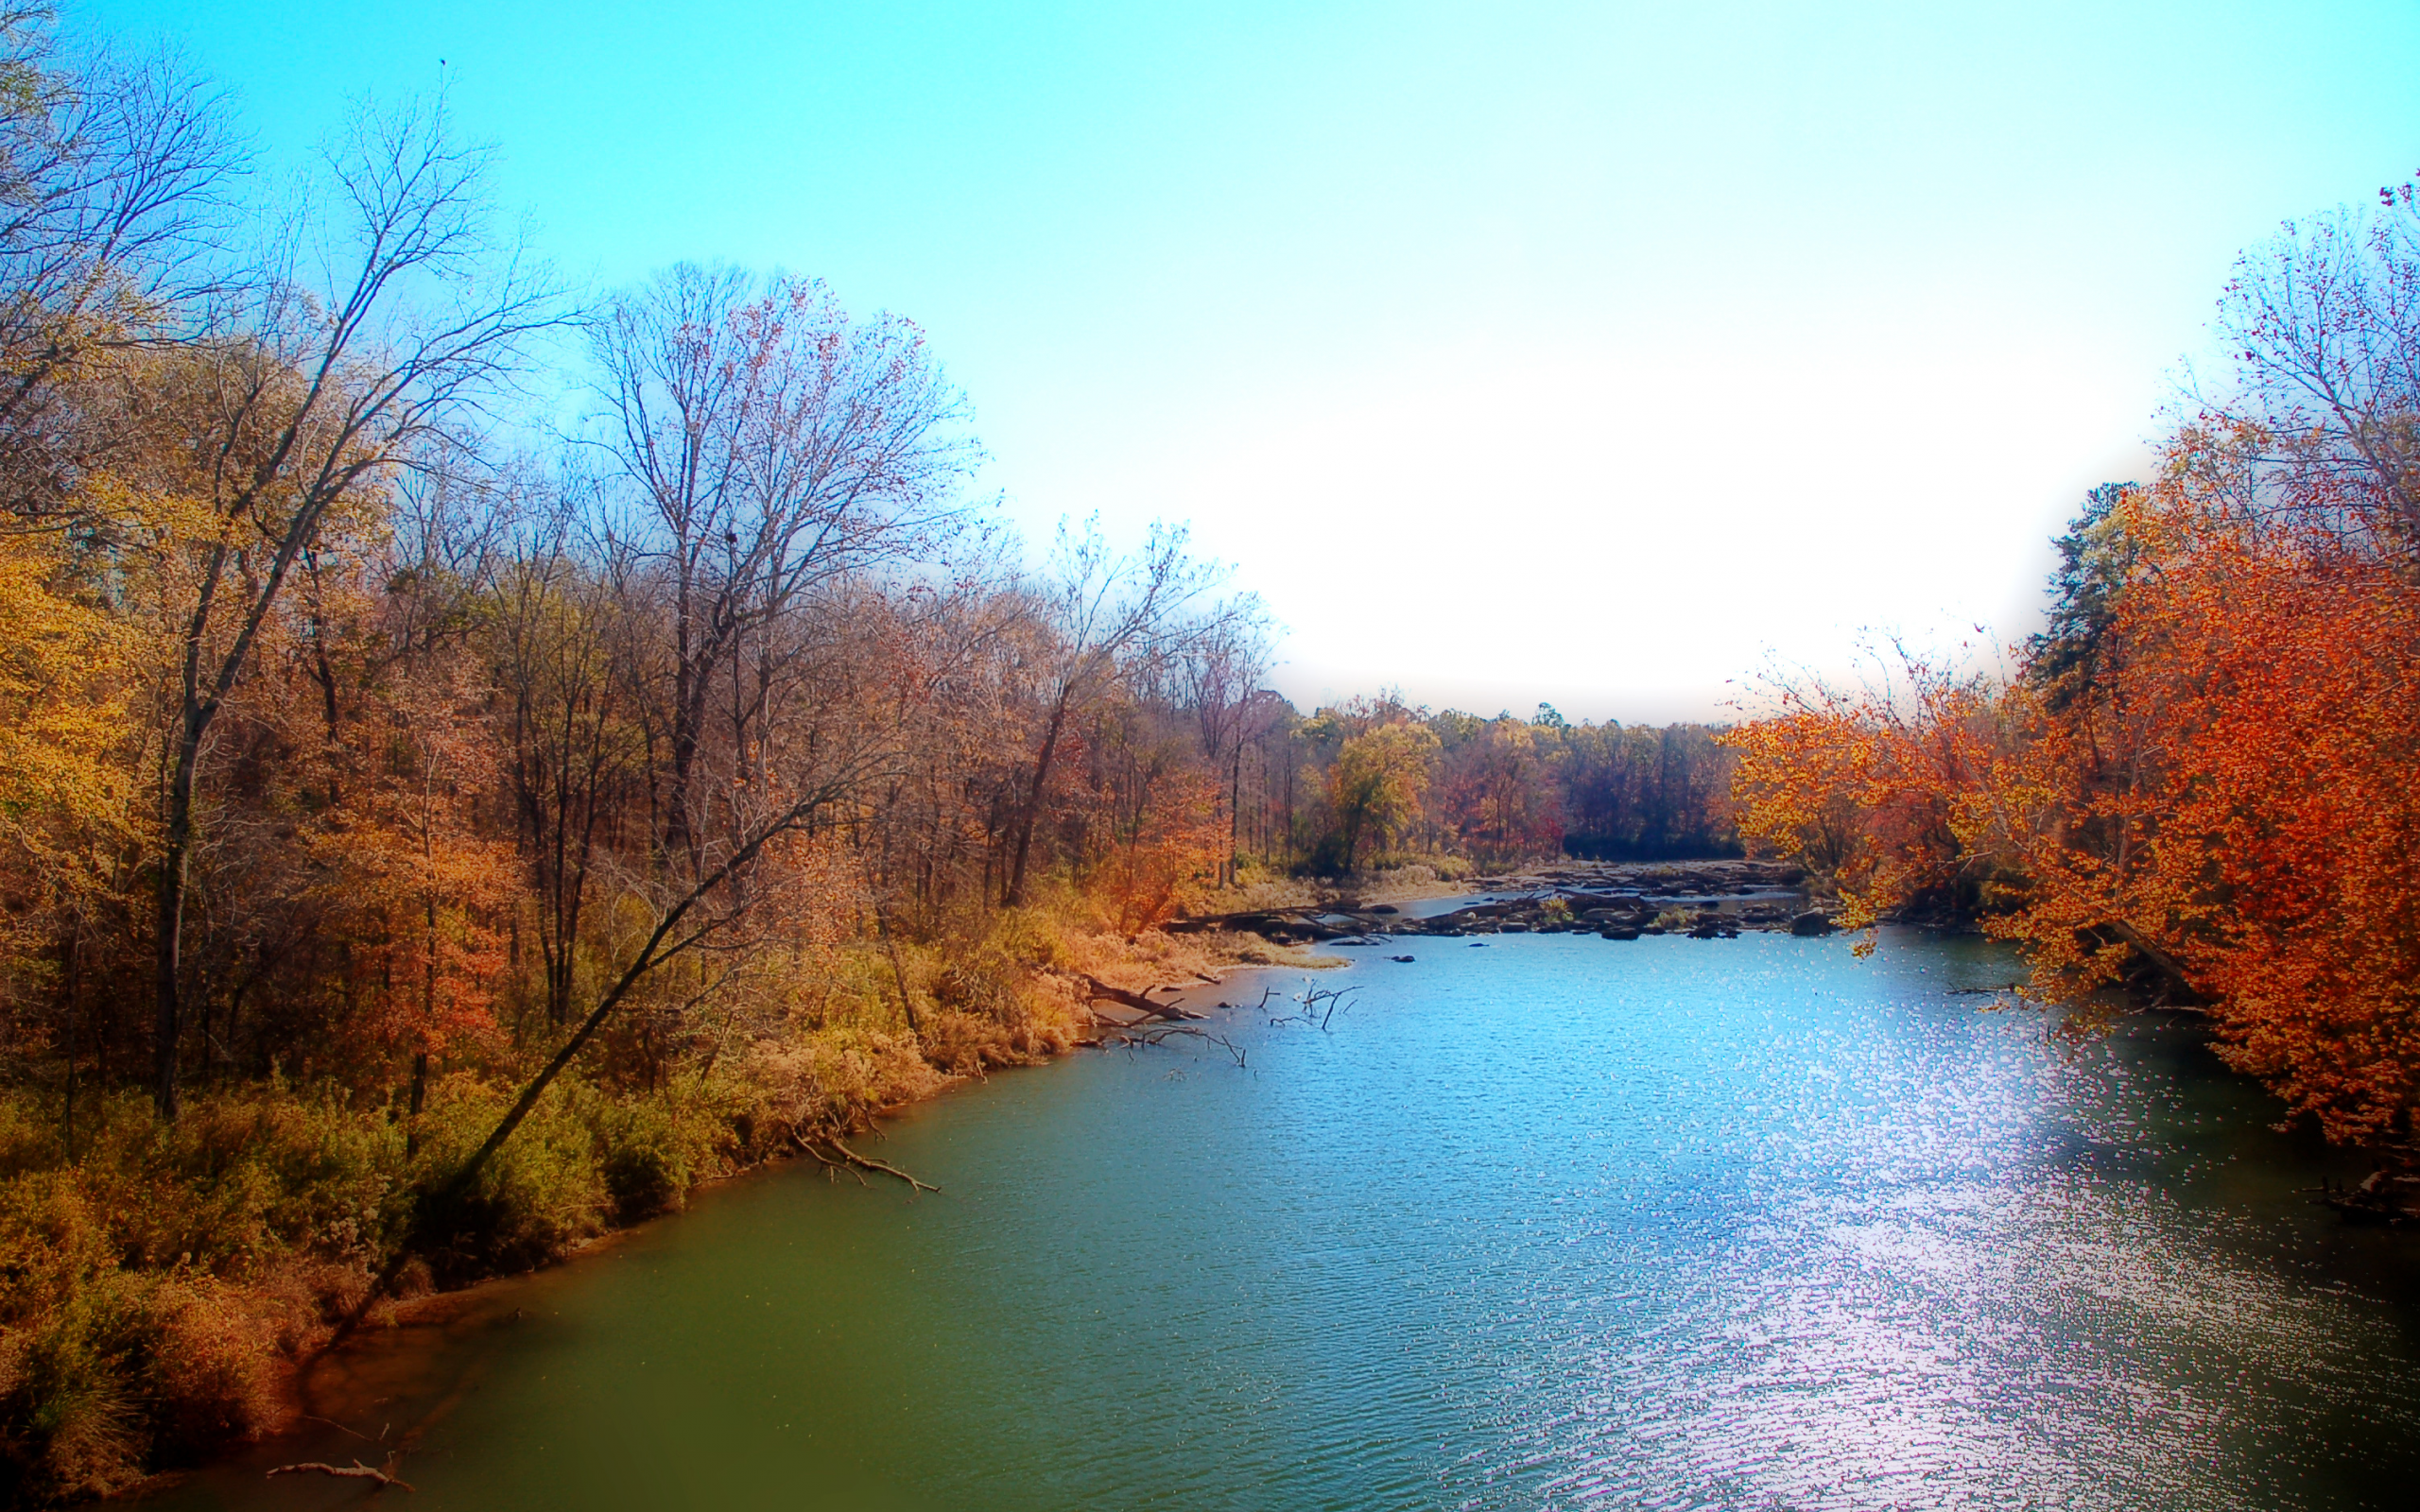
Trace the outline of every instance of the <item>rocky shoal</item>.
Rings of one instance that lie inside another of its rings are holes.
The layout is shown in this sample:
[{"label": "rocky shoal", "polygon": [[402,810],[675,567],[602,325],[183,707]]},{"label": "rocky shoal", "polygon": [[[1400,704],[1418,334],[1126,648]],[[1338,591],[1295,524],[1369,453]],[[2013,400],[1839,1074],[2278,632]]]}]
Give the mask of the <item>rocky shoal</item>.
[{"label": "rocky shoal", "polygon": [[1700,938],[1735,937],[1743,931],[1769,931],[1808,936],[1830,934],[1838,927],[1830,911],[1809,901],[1801,868],[1751,859],[1674,863],[1573,863],[1475,880],[1473,900],[1441,911],[1409,915],[1396,905],[1345,897],[1306,908],[1226,914],[1173,921],[1165,927],[1179,934],[1219,928],[1257,934],[1274,943],[1296,944],[1363,936],[1464,936],[1527,933],[1589,933],[1618,941],[1663,934]]}]

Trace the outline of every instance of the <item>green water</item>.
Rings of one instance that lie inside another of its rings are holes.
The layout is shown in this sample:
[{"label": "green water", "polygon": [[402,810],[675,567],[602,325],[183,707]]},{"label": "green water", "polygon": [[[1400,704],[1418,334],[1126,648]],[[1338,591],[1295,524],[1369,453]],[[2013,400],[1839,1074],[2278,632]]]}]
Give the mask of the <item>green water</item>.
[{"label": "green water", "polygon": [[1217,1049],[1096,1053],[966,1089],[895,1124],[873,1151],[946,1189],[922,1199],[794,1166],[728,1185],[595,1257],[496,1290],[453,1327],[385,1338],[321,1391],[322,1409],[365,1439],[323,1427],[196,1478],[159,1507],[332,1507],[362,1499],[360,1485],[260,1476],[283,1459],[381,1457],[375,1439],[409,1440],[410,1508],[765,1508],[2331,1507],[2403,1505],[2420,1470],[2420,1334],[2410,1238],[2343,1228],[2296,1189],[2360,1169],[2267,1127],[2272,1106],[2218,1070],[2188,1029],[2147,1019],[2070,1056],[2031,1012],[1985,1013],[1949,988],[2007,981],[2013,964],[1991,947],[1908,936],[1858,962],[1841,940],[1609,941],[1572,936],[1419,940],[1409,966],[1370,953],[1321,984],[1365,988],[1327,1033],[1221,1013],[1248,1065]]}]

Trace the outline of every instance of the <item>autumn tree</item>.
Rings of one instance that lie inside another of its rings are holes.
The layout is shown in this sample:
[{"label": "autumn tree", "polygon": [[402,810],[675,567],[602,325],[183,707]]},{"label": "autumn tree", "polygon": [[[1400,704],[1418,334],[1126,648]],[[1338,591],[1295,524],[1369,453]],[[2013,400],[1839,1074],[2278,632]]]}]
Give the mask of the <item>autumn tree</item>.
[{"label": "autumn tree", "polygon": [[1816,678],[1776,682],[1770,711],[1724,736],[1737,759],[1733,783],[1741,834],[1761,848],[1806,865],[1838,887],[1851,927],[1867,927],[1892,915],[2004,911],[2011,902],[2008,844],[2031,816],[2009,812],[2010,763],[2021,747],[2033,702],[1984,670],[1893,643],[1878,650],[1871,678],[1845,687]]},{"label": "autumn tree", "polygon": [[1440,743],[1432,731],[1410,722],[1390,723],[1348,738],[1341,747],[1328,776],[1328,796],[1340,841],[1340,859],[1346,874],[1357,870],[1364,840],[1382,847],[1419,815]]},{"label": "autumn tree", "polygon": [[662,749],[659,825],[665,848],[700,867],[718,795],[699,784],[710,724],[745,778],[772,700],[817,643],[798,610],[827,587],[931,554],[962,519],[958,489],[976,455],[962,429],[963,401],[931,363],[921,331],[894,316],[853,321],[820,283],[683,263],[611,301],[594,328],[604,446],[631,498],[621,527],[661,597],[670,635],[661,686],[646,690]]},{"label": "autumn tree", "polygon": [[2204,507],[2188,475],[2174,474],[2121,506],[2121,522],[2156,564],[2119,593],[2105,631],[2107,657],[2089,698],[2074,698],[2042,722],[2021,763],[2040,816],[2016,834],[2031,883],[2027,907],[2007,927],[2028,943],[2043,990],[2068,999],[2135,979],[2208,1007],[2226,1059],[2256,1074],[2336,1139],[2374,1139],[2402,1131],[2420,1094],[2420,1045],[2409,984],[2420,964],[2410,841],[2420,829],[2407,771],[2420,731],[2420,701],[2412,694],[2420,600],[2396,570],[2306,518],[2247,524],[2229,507]]},{"label": "autumn tree", "polygon": [[1507,713],[1492,721],[1475,721],[1468,734],[1447,745],[1442,797],[1449,826],[1473,853],[1496,863],[1560,850],[1562,835],[1560,801],[1550,763],[1559,746],[1550,734],[1544,741],[1530,725]]},{"label": "autumn tree", "polygon": [[1077,878],[1113,929],[1127,936],[1167,920],[1188,889],[1214,877],[1226,826],[1219,812],[1218,769],[1201,762],[1185,730],[1146,700],[1130,697],[1096,711],[1088,730],[1083,799],[1077,811],[1081,836],[1076,848]]},{"label": "autumn tree", "polygon": [[1004,908],[1025,904],[1034,840],[1052,777],[1069,730],[1113,692],[1135,663],[1167,657],[1186,639],[1202,634],[1206,621],[1186,615],[1215,581],[1215,570],[1187,556],[1185,530],[1154,524],[1140,551],[1124,556],[1112,549],[1094,519],[1078,531],[1062,526],[1053,550],[1050,578],[1039,593],[1036,610],[1049,633],[1039,676],[1040,713],[1037,747],[1019,784],[1007,835],[1009,858],[1001,898]]},{"label": "autumn tree", "polygon": [[551,290],[488,232],[481,154],[452,141],[441,107],[364,114],[328,167],[328,187],[348,216],[325,236],[289,232],[229,328],[164,354],[161,488],[199,506],[177,548],[193,556],[188,597],[178,612],[177,659],[157,868],[154,1102],[164,1119],[177,1112],[182,936],[201,764],[214,726],[247,671],[292,577],[336,511],[372,506],[375,493],[445,442],[449,429],[476,419],[475,404],[510,381],[525,337],[557,318]]},{"label": "autumn tree", "polygon": [[1861,924],[1899,912],[1961,911],[2026,949],[2037,995],[2086,1005],[2104,988],[2131,987],[2208,1013],[2222,1057],[2263,1081],[2335,1140],[2376,1141],[2408,1132],[2420,1097],[2420,1009],[2409,986],[2420,971],[2410,756],[2420,745],[2420,600],[2394,561],[2323,508],[2247,514],[2240,502],[2295,480],[2258,476],[2274,459],[2235,452],[2233,474],[2213,478],[2214,456],[2188,436],[2152,486],[2097,491],[2065,540],[2051,626],[2012,679],[1911,660],[1893,687],[1841,693],[1801,687],[1736,735],[1743,832],[1830,876]]}]

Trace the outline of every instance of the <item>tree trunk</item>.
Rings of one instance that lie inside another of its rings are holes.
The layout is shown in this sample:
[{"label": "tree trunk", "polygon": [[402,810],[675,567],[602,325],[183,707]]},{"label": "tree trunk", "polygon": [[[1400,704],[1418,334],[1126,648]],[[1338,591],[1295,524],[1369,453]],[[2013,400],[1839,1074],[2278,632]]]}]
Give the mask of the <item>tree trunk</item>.
[{"label": "tree trunk", "polygon": [[181,950],[182,919],[191,842],[194,777],[202,722],[188,711],[168,795],[164,844],[158,888],[155,993],[154,1097],[156,1116],[170,1123],[178,1116]]},{"label": "tree trunk", "polygon": [[1039,815],[1044,790],[1068,708],[1068,693],[1063,689],[1052,713],[1038,758],[1033,783],[1019,818],[1019,831],[1010,881],[1003,898],[1003,907],[1022,907],[1031,842]]},{"label": "tree trunk", "polygon": [[429,1057],[424,1050],[414,1055],[408,1099],[408,1118],[406,1133],[406,1160],[416,1158],[420,1131],[418,1121],[424,1109]]},{"label": "tree trunk", "polygon": [[1229,850],[1226,883],[1231,887],[1239,885],[1240,797],[1240,773],[1243,741],[1238,735],[1232,765],[1229,807]]},{"label": "tree trunk", "polygon": [[[424,899],[426,936],[421,1031],[424,1042],[413,1057],[407,1113],[406,1160],[416,1157],[419,1132],[418,1121],[424,1108],[429,1057],[424,1045],[434,1021],[435,978],[438,946],[437,922],[434,897]],[[424,858],[432,855],[433,840],[424,829]]]}]

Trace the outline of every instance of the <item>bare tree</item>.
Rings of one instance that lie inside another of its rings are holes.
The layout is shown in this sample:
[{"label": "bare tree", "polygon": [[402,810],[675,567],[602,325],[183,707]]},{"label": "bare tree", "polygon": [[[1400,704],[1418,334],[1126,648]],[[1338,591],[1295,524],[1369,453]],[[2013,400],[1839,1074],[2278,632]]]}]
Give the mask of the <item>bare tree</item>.
[{"label": "bare tree", "polygon": [[1242,760],[1244,747],[1269,719],[1265,704],[1254,700],[1272,661],[1267,620],[1254,598],[1245,598],[1225,614],[1218,614],[1191,642],[1180,662],[1182,691],[1197,720],[1204,759],[1213,771],[1222,774],[1221,797],[1228,823],[1228,845],[1220,880],[1224,885],[1234,885],[1239,846]]},{"label": "bare tree", "polygon": [[1155,524],[1140,552],[1128,557],[1113,553],[1093,518],[1078,535],[1062,524],[1053,553],[1054,581],[1046,592],[1043,612],[1055,634],[1046,678],[1040,744],[1011,825],[1012,851],[1001,902],[1004,907],[1023,906],[1033,839],[1055,761],[1071,720],[1088,712],[1136,662],[1168,655],[1219,621],[1217,614],[1187,622],[1182,615],[1218,579],[1216,570],[1187,556],[1185,529]]},{"label": "bare tree", "polygon": [[235,328],[171,353],[174,415],[199,419],[180,440],[181,490],[209,506],[212,533],[200,541],[190,605],[183,610],[174,726],[167,742],[158,900],[154,1102],[163,1119],[177,1114],[181,936],[195,827],[196,778],[213,725],[249,666],[266,621],[332,513],[411,470],[457,430],[477,422],[483,404],[512,380],[524,338],[559,319],[553,288],[487,231],[483,153],[456,144],[439,105],[364,114],[328,166],[328,192],[339,220],[322,237],[293,232]]},{"label": "bare tree", "polygon": [[64,391],[60,380],[88,356],[170,340],[201,325],[234,284],[218,252],[232,213],[227,192],[245,163],[218,93],[171,55],[126,58],[97,45],[73,58],[60,47],[43,9],[0,9],[0,478],[7,479],[1,505],[20,519],[47,520],[65,505],[74,477],[112,446],[118,429],[97,423]]},{"label": "bare tree", "polygon": [[2214,418],[2238,429],[2263,475],[2263,496],[2251,507],[2319,515],[2342,531],[2409,552],[2420,546],[2420,189],[2410,183],[2380,192],[2382,204],[2368,212],[2346,210],[2285,226],[2277,237],[2242,254],[2222,299],[2217,327],[2236,371],[2232,390],[2208,402]]},{"label": "bare tree", "polygon": [[815,642],[791,611],[847,576],[915,560],[945,538],[962,515],[957,488],[975,459],[961,396],[934,368],[917,327],[894,317],[851,321],[819,283],[683,264],[611,301],[594,329],[609,450],[638,495],[638,517],[628,532],[660,575],[671,625],[670,685],[662,700],[666,767],[661,842],[698,870],[706,823],[697,770],[711,716],[729,721],[722,733],[740,761],[760,741],[766,711]]}]

